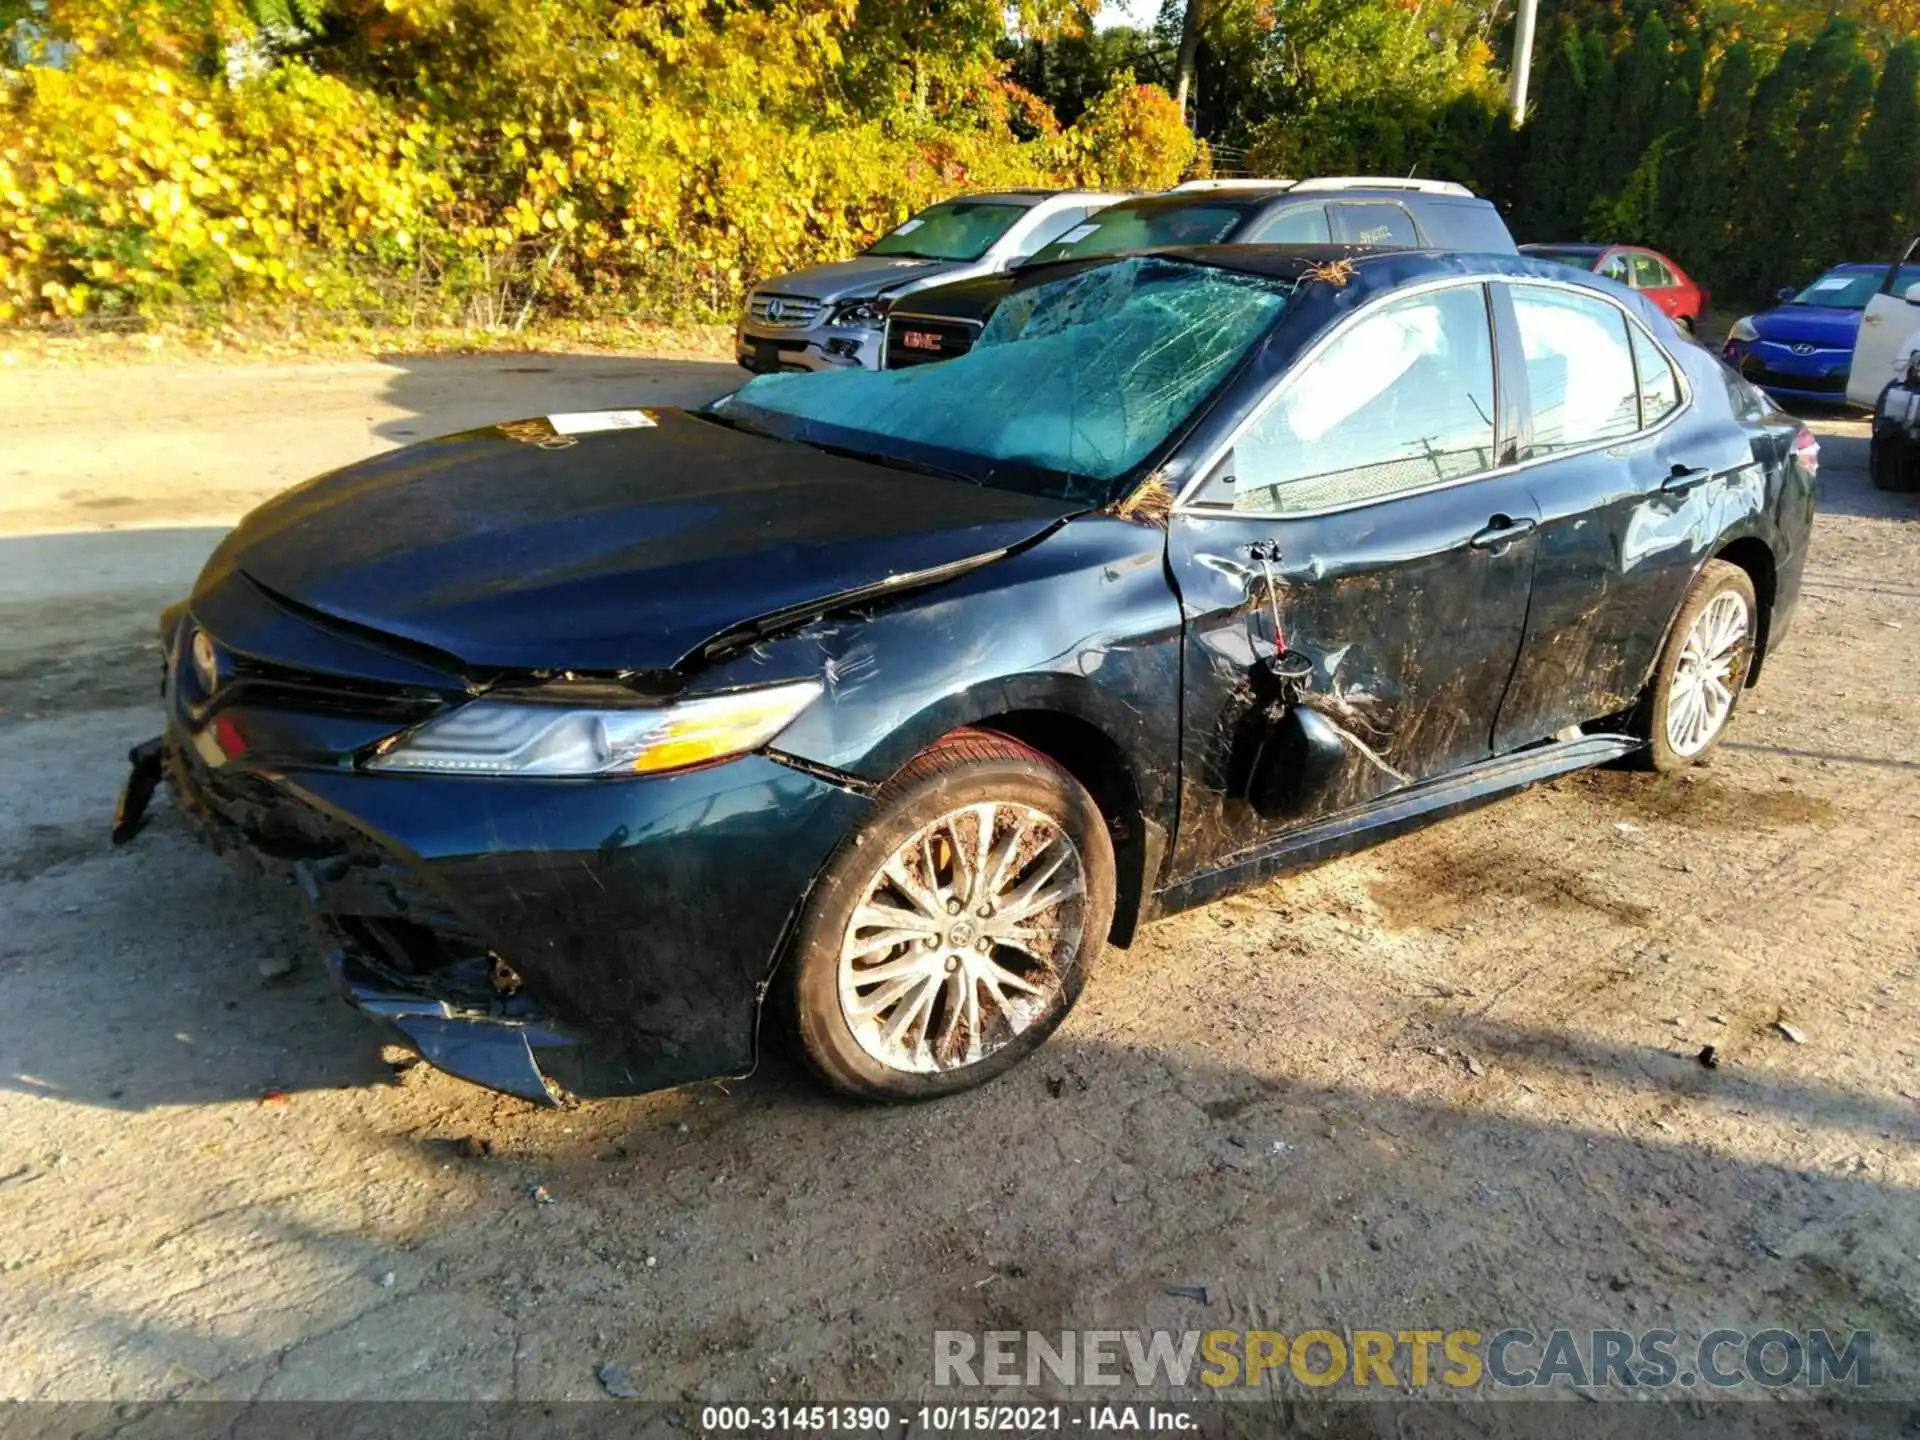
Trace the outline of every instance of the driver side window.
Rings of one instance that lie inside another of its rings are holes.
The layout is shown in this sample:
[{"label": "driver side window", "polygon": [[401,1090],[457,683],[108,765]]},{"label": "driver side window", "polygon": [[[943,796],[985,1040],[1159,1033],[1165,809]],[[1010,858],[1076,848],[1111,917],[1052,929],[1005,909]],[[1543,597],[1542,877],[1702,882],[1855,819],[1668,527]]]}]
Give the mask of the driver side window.
[{"label": "driver side window", "polygon": [[1235,445],[1235,510],[1274,514],[1301,513],[1379,500],[1492,469],[1495,444],[1493,348],[1485,288],[1463,284],[1387,302],[1361,318],[1282,384],[1274,400]]}]

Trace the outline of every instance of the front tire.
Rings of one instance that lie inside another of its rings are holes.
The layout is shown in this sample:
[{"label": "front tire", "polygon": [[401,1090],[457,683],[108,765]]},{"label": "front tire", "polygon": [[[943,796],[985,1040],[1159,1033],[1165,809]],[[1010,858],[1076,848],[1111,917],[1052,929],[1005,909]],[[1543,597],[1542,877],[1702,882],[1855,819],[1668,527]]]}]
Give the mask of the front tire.
[{"label": "front tire", "polygon": [[1658,772],[1675,772],[1705,760],[1722,741],[1752,667],[1758,628],[1758,612],[1753,584],[1746,571],[1728,561],[1712,560],[1703,568],[1676,615],[1635,728],[1648,741],[1643,757],[1649,767]]},{"label": "front tire", "polygon": [[1112,925],[1116,868],[1107,823],[1087,792],[1065,770],[1029,747],[987,732],[963,729],[922,752],[879,791],[869,821],[834,854],[809,900],[784,977],[786,1009],[794,1036],[809,1066],[832,1088],[856,1098],[893,1102],[934,1098],[977,1086],[1010,1068],[1044,1042],[1071,1009]]}]

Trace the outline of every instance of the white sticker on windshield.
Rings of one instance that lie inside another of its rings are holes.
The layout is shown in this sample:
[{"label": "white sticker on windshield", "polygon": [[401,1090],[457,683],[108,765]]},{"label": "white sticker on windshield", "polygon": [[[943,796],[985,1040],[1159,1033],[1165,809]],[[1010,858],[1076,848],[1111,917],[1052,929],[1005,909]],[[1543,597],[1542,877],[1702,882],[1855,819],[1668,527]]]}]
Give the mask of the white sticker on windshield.
[{"label": "white sticker on windshield", "polygon": [[657,423],[646,411],[634,409],[551,414],[546,417],[556,433],[565,436],[570,436],[616,430],[655,428]]},{"label": "white sticker on windshield", "polygon": [[925,222],[917,217],[904,222],[890,233],[894,235],[904,235],[909,234],[921,227]]},{"label": "white sticker on windshield", "polygon": [[1814,283],[1810,288],[1814,292],[1823,292],[1848,288],[1859,277],[1855,276],[1828,276]]},{"label": "white sticker on windshield", "polygon": [[1064,244],[1077,242],[1092,234],[1100,228],[1098,224],[1089,223],[1077,226],[1060,237],[1056,243]]}]

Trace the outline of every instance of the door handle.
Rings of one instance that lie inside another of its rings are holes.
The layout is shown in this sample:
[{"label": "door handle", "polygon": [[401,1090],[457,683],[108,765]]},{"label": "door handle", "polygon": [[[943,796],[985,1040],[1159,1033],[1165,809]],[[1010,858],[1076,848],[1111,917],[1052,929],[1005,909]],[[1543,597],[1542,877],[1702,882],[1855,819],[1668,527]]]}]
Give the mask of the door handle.
[{"label": "door handle", "polygon": [[1863,316],[1863,324],[1876,325],[1883,323],[1883,316],[1869,313]]},{"label": "door handle", "polygon": [[1712,472],[1708,468],[1699,467],[1691,468],[1676,464],[1660,486],[1662,493],[1674,495],[1686,494],[1710,478]]},{"label": "door handle", "polygon": [[1537,528],[1538,522],[1530,517],[1514,518],[1501,513],[1490,518],[1487,527],[1473,535],[1468,542],[1473,548],[1485,550],[1497,550],[1531,533]]}]

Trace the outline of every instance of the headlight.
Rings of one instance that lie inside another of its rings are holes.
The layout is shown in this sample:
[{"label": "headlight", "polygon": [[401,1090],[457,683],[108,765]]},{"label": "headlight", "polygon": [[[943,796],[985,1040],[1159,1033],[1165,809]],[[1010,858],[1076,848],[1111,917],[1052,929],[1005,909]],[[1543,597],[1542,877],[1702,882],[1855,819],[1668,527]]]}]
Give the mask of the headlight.
[{"label": "headlight", "polygon": [[1759,337],[1751,317],[1744,317],[1734,322],[1728,333],[1728,343],[1756,341]]},{"label": "headlight", "polygon": [[883,323],[890,307],[889,300],[876,297],[869,297],[841,302],[833,308],[830,319],[831,324],[839,325],[876,328]]},{"label": "headlight", "polygon": [[667,771],[730,757],[760,748],[785,728],[822,692],[819,682],[808,681],[702,697],[656,708],[579,708],[521,701],[475,700],[406,734],[367,763],[376,770],[549,777],[578,777]]}]

